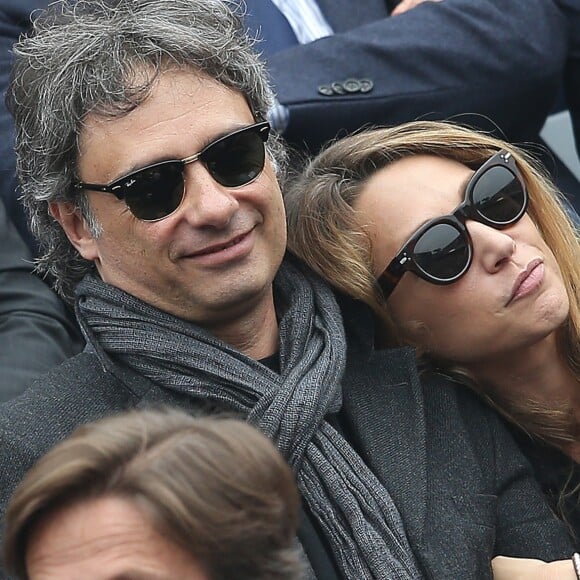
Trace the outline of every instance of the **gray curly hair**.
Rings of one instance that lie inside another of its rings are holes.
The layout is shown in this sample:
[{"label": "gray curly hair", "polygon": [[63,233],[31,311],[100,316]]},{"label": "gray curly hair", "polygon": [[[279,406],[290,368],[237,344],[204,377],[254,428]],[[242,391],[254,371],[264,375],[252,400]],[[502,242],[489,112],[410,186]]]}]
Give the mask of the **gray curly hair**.
[{"label": "gray curly hair", "polygon": [[[49,275],[58,293],[69,302],[74,301],[74,287],[94,265],[80,256],[50,212],[49,203],[56,201],[72,201],[80,211],[95,237],[100,234],[99,225],[90,211],[86,195],[73,189],[72,185],[77,179],[78,141],[85,117],[89,114],[112,118],[126,115],[146,99],[158,75],[163,71],[178,68],[200,72],[244,94],[256,118],[264,118],[273,101],[264,67],[252,46],[254,41],[243,32],[241,19],[243,7],[237,0],[60,0],[34,16],[31,33],[14,44],[15,64],[6,99],[16,123],[17,169],[24,203],[29,214],[31,230],[39,241],[41,251],[36,265],[40,273]],[[285,167],[285,154],[280,140],[273,138],[268,143],[269,155],[279,173]]]}]

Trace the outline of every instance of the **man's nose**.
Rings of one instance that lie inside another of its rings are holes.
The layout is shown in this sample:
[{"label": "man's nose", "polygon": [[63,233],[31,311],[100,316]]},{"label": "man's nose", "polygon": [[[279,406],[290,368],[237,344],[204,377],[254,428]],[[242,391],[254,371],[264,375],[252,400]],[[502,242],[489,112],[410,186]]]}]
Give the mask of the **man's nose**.
[{"label": "man's nose", "polygon": [[468,231],[471,237],[473,244],[474,260],[479,260],[485,270],[491,273],[495,273],[506,263],[510,260],[514,253],[516,248],[516,244],[512,236],[509,234],[510,228],[500,230],[473,220],[469,220],[466,225]]},{"label": "man's nose", "polygon": [[205,227],[222,228],[227,226],[239,207],[239,203],[235,195],[236,190],[219,184],[211,175],[206,166],[200,160],[185,166],[184,175],[185,198],[183,202],[184,213],[189,222],[196,227]]}]

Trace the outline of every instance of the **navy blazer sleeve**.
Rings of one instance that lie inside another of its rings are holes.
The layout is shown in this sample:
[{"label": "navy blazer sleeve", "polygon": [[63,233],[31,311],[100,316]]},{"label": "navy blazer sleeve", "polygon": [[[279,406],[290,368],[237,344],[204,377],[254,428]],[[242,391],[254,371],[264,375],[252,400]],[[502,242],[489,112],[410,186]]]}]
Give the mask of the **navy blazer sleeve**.
[{"label": "navy blazer sleeve", "polygon": [[[336,7],[330,2],[327,17],[337,34],[308,44],[296,46],[269,57],[269,66],[279,101],[289,107],[290,119],[285,136],[293,143],[305,142],[313,149],[342,130],[350,131],[366,124],[393,124],[420,118],[449,118],[462,113],[475,113],[457,120],[489,128],[496,123],[508,139],[515,141],[527,140],[537,135],[556,96],[561,82],[567,47],[564,16],[553,1],[541,0],[444,0],[440,2],[426,2],[399,16],[379,18],[355,27],[356,13],[344,0],[339,0]],[[319,86],[343,81],[349,78],[370,79],[374,85],[371,91],[328,95],[319,93]],[[373,2],[382,5],[382,12],[386,14],[385,2]],[[323,10],[327,2],[319,0]]]},{"label": "navy blazer sleeve", "polygon": [[8,218],[4,206],[0,201],[0,402],[5,401],[19,394],[38,376],[80,351],[83,343],[80,334],[61,300],[47,284],[33,273],[32,258],[27,247]]}]

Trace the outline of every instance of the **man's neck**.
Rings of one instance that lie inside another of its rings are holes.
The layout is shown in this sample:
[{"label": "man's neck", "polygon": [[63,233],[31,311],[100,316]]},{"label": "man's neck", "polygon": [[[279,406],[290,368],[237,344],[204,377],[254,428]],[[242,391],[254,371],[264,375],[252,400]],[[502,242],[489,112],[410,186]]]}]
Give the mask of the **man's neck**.
[{"label": "man's neck", "polygon": [[273,296],[270,294],[253,307],[242,312],[237,316],[233,316],[225,323],[213,325],[208,330],[219,339],[251,358],[259,360],[270,356],[278,351],[279,337],[278,325]]}]

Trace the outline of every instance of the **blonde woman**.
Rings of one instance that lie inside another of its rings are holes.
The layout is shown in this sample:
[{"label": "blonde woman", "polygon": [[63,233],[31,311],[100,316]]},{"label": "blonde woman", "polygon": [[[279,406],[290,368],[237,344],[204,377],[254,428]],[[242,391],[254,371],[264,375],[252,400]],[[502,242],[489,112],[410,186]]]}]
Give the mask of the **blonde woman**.
[{"label": "blonde woman", "polygon": [[557,192],[540,167],[522,150],[489,136],[445,122],[413,122],[397,127],[371,130],[337,141],[315,157],[289,189],[286,197],[290,249],[347,296],[366,302],[376,313],[379,340],[386,346],[412,345],[425,364],[471,385],[507,417],[551,504],[580,537],[580,341],[580,250],[578,234],[566,213]]}]

